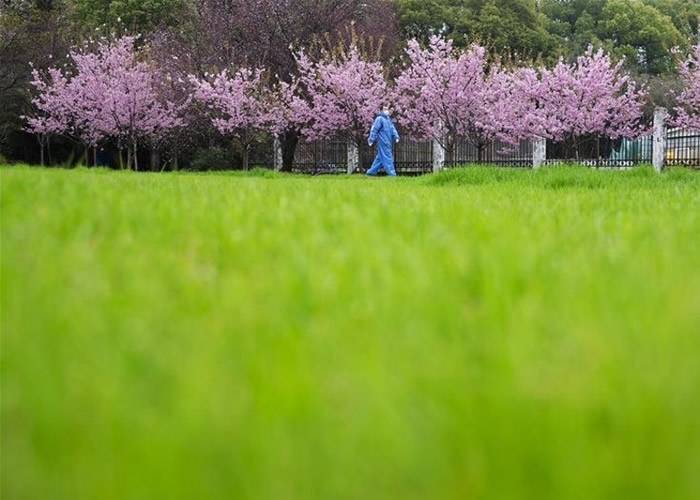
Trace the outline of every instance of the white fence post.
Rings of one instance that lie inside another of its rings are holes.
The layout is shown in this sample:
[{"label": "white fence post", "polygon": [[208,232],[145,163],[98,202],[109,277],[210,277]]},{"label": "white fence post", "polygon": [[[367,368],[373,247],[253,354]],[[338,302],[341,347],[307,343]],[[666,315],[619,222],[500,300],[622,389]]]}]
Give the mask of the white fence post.
[{"label": "white fence post", "polygon": [[437,131],[442,137],[443,141],[439,141],[436,136],[433,139],[433,173],[438,172],[444,168],[445,168],[445,148],[444,144],[445,134],[445,128],[444,124],[441,119],[440,121],[438,121]]},{"label": "white fence post", "polygon": [[669,115],[667,109],[662,107],[657,107],[654,112],[653,135],[653,164],[654,168],[657,172],[661,172],[665,166],[667,143],[667,134],[666,121]]},{"label": "white fence post", "polygon": [[533,145],[533,169],[538,169],[545,164],[546,160],[547,150],[547,142],[546,138],[536,137],[532,139]]},{"label": "white fence post", "polygon": [[347,145],[347,174],[350,175],[354,173],[357,170],[359,162],[359,152],[357,144],[355,140],[350,140]]},{"label": "white fence post", "polygon": [[432,170],[435,174],[440,171],[444,168],[446,153],[445,149],[441,142],[436,139],[433,139],[432,144]]},{"label": "white fence post", "polygon": [[442,137],[443,141],[438,140],[437,137],[433,138],[432,145],[432,169],[435,174],[444,168],[446,157],[446,151],[444,145],[445,134],[444,133],[444,124],[442,120],[438,121],[437,131]]},{"label": "white fence post", "polygon": [[276,171],[281,171],[283,167],[283,159],[281,142],[278,136],[275,136],[273,143],[273,151],[274,159],[273,157],[274,169]]}]

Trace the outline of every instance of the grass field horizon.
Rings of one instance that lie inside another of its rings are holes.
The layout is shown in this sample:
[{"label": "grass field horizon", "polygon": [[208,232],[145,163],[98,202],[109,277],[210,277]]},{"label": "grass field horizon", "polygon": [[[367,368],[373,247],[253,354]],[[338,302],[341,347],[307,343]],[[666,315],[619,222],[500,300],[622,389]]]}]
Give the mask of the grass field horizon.
[{"label": "grass field horizon", "polygon": [[95,169],[49,169],[21,166],[0,168],[0,303],[2,399],[2,497],[9,499],[370,499],[695,499],[700,491],[700,173],[675,168],[659,176],[646,167],[622,172],[569,168],[526,170],[469,167],[418,178],[308,177],[257,170],[251,173],[137,173]]}]

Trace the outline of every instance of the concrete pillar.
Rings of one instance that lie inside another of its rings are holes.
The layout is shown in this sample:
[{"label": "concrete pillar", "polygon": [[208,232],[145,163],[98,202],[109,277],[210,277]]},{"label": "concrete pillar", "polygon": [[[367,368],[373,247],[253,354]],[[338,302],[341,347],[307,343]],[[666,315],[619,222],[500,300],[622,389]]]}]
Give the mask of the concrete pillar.
[{"label": "concrete pillar", "polygon": [[275,136],[273,143],[273,162],[275,171],[281,171],[283,167],[283,159],[281,142],[279,137]]},{"label": "concrete pillar", "polygon": [[347,174],[350,175],[356,171],[359,166],[359,152],[357,144],[355,140],[349,140],[347,147]]},{"label": "concrete pillar", "polygon": [[666,124],[669,114],[666,108],[657,107],[654,112],[653,135],[653,164],[654,168],[657,172],[661,172],[665,167],[667,144],[667,131]]},{"label": "concrete pillar", "polygon": [[546,161],[547,151],[547,139],[540,137],[536,137],[532,139],[533,145],[533,168],[538,169],[544,165]]},{"label": "concrete pillar", "polygon": [[433,139],[432,146],[432,169],[434,173],[441,171],[444,167],[445,160],[446,154],[445,149],[439,140]]},{"label": "concrete pillar", "polygon": [[442,141],[438,140],[434,137],[432,144],[432,169],[434,173],[441,171],[444,167],[446,159],[445,139],[444,124],[442,120],[438,120],[437,132],[441,135]]}]

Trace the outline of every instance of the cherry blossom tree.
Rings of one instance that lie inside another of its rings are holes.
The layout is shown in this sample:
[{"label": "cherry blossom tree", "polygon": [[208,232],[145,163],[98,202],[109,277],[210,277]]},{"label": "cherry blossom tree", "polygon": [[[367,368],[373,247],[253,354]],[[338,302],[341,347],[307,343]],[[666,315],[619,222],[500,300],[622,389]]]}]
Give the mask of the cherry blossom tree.
[{"label": "cherry blossom tree", "polygon": [[39,71],[35,69],[31,72],[33,77],[31,83],[38,93],[31,101],[36,111],[32,116],[24,117],[27,124],[26,129],[37,136],[40,147],[41,166],[45,165],[45,150],[49,145],[51,136],[65,134],[69,129],[73,110],[72,101],[68,98],[71,93],[67,91],[68,81],[61,71],[55,68],[47,70],[47,74],[44,78]]},{"label": "cherry blossom tree", "polygon": [[39,95],[33,100],[38,114],[28,118],[28,127],[37,134],[45,133],[46,126],[53,126],[52,132],[78,137],[89,147],[96,147],[98,143],[106,138],[115,138],[120,152],[120,163],[123,163],[121,151],[127,149],[127,169],[133,165],[138,171],[138,142],[146,140],[152,141],[182,124],[179,106],[164,99],[158,91],[161,74],[146,61],[142,60],[134,47],[135,38],[127,36],[113,41],[100,40],[93,50],[86,46],[72,51],[69,56],[73,70],[49,69],[47,79],[36,73],[33,84]]},{"label": "cherry blossom tree", "polygon": [[490,64],[482,96],[480,119],[476,128],[471,134],[471,142],[477,146],[480,161],[482,158],[483,148],[489,143],[497,140],[503,143],[503,149],[516,148],[521,140],[534,138],[533,131],[538,129],[538,115],[532,112],[533,101],[528,99],[528,94],[522,91],[523,87],[530,89],[537,89],[537,81],[536,72],[529,68],[506,68],[497,62]]},{"label": "cherry blossom tree", "polygon": [[546,115],[542,111],[542,102],[546,95],[546,88],[542,78],[542,73],[535,68],[521,67],[507,70],[500,69],[491,77],[491,97],[493,104],[491,111],[498,114],[498,119],[504,135],[513,139],[531,139],[539,137],[544,138],[548,137],[547,130]]},{"label": "cherry blossom tree", "polygon": [[177,105],[170,101],[164,101],[158,91],[161,74],[146,61],[140,59],[134,47],[135,38],[126,36],[113,42],[105,41],[99,43],[96,51],[72,54],[77,70],[77,74],[73,82],[80,97],[82,122],[95,124],[104,135],[116,138],[120,150],[127,148],[127,169],[133,162],[134,168],[138,170],[137,146],[140,140],[155,140],[170,130],[182,124]]},{"label": "cherry blossom tree", "polygon": [[266,86],[262,71],[243,67],[235,71],[223,71],[214,75],[207,75],[202,79],[190,75],[190,80],[194,88],[193,99],[206,107],[213,125],[223,135],[233,139],[241,146],[244,171],[249,169],[249,148],[259,135],[268,132],[279,132],[284,126],[284,122],[290,115],[283,106],[279,105],[275,99],[275,94]]},{"label": "cherry blossom tree", "polygon": [[[41,146],[42,164],[43,162],[43,148],[49,146],[51,137],[59,135],[68,137],[84,144],[87,152],[92,147],[94,152],[98,143],[106,137],[107,131],[99,125],[98,112],[102,104],[101,93],[93,94],[89,86],[84,86],[84,77],[78,77],[78,73],[73,73],[54,67],[43,73],[33,69],[33,78],[31,83],[36,93],[32,101],[34,112],[25,118],[27,131],[36,134]],[[71,52],[71,61],[80,60],[81,55],[76,52]]]},{"label": "cherry blossom tree", "polygon": [[304,52],[297,54],[297,61],[299,72],[297,97],[291,105],[299,128],[306,139],[314,140],[338,137],[346,140],[357,148],[358,155],[370,129],[374,118],[387,98],[387,86],[382,63],[370,60],[363,56],[356,45],[352,45],[349,49],[340,51],[334,55],[327,51],[321,59],[313,61]]},{"label": "cherry blossom tree", "polygon": [[512,116],[509,120],[517,134],[525,138],[539,137],[572,144],[578,157],[581,138],[595,136],[600,155],[600,137],[613,139],[638,137],[647,131],[644,121],[643,107],[646,94],[622,69],[623,61],[616,63],[602,50],[595,52],[590,48],[571,65],[560,60],[552,69],[542,68],[538,70],[526,68],[515,71],[512,78],[509,111]]},{"label": "cherry blossom tree", "polygon": [[676,116],[673,122],[677,127],[685,127],[700,130],[700,44],[694,47],[690,55],[680,66],[679,71],[684,88],[680,95],[678,100],[680,104],[675,111]]},{"label": "cherry blossom tree", "polygon": [[173,110],[176,120],[167,127],[158,127],[146,136],[151,153],[150,164],[152,171],[165,168],[166,163],[161,161],[161,152],[167,148],[169,160],[176,168],[178,151],[182,150],[187,144],[186,136],[190,135],[190,130],[197,127],[203,121],[204,117],[193,114],[191,105],[192,101],[192,86],[188,79],[161,66],[157,60],[150,59],[152,53],[149,47],[149,61],[156,77],[154,81],[154,90],[159,102],[166,103]]},{"label": "cherry blossom tree", "polygon": [[497,138],[510,142],[514,141],[503,126],[500,113],[505,110],[505,102],[499,94],[506,82],[498,65],[488,68],[485,48],[475,44],[464,51],[455,50],[452,41],[433,35],[427,48],[422,48],[416,40],[411,40],[406,50],[408,63],[396,80],[394,98],[399,123],[411,132],[416,138],[436,140],[446,149],[449,161],[453,158],[455,141],[459,138],[464,138],[477,147],[480,157],[487,143]]}]

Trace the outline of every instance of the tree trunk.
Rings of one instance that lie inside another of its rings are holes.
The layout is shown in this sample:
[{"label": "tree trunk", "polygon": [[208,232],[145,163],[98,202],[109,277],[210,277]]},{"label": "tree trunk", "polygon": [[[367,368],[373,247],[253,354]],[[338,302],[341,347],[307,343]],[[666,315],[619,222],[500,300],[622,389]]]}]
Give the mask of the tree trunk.
[{"label": "tree trunk", "polygon": [[359,170],[360,165],[360,147],[357,140],[352,137],[347,139],[347,146],[346,173],[349,175],[354,174],[356,170]]},{"label": "tree trunk", "polygon": [[150,167],[152,171],[156,171],[160,170],[160,166],[161,162],[160,157],[160,152],[156,149],[158,148],[153,147],[151,150],[150,161]]},{"label": "tree trunk", "polygon": [[299,133],[295,130],[286,130],[280,138],[282,147],[282,157],[283,159],[281,172],[291,172],[293,166],[295,151],[299,141]]},{"label": "tree trunk", "polygon": [[118,158],[119,160],[119,166],[120,170],[124,170],[124,166],[123,149],[121,148],[119,148]]},{"label": "tree trunk", "polygon": [[172,158],[172,167],[174,171],[180,170],[179,169],[179,161],[177,152],[174,152]]},{"label": "tree trunk", "polygon": [[478,160],[477,160],[480,164],[483,162],[485,145],[483,143],[479,143],[477,146],[477,156]]},{"label": "tree trunk", "polygon": [[134,169],[137,171],[139,170],[138,157],[138,155],[137,142],[135,141],[134,140],[133,145]]},{"label": "tree trunk", "polygon": [[40,160],[41,166],[45,166],[44,146],[44,144],[43,140],[40,139]]},{"label": "tree trunk", "polygon": [[50,166],[52,163],[52,157],[50,143],[50,137],[48,137],[47,140],[47,149],[48,165]]},{"label": "tree trunk", "polygon": [[97,146],[94,146],[93,149],[93,167],[97,167]]},{"label": "tree trunk", "polygon": [[248,144],[244,144],[242,148],[242,167],[244,171],[248,171],[249,169],[249,156],[250,150],[249,152],[250,145]]},{"label": "tree trunk", "polygon": [[455,144],[453,140],[447,140],[445,145],[446,155],[446,164],[451,167],[454,167],[455,157]]}]

